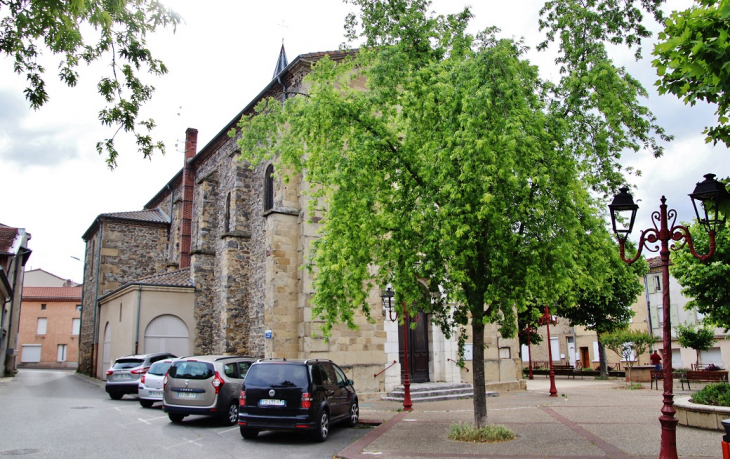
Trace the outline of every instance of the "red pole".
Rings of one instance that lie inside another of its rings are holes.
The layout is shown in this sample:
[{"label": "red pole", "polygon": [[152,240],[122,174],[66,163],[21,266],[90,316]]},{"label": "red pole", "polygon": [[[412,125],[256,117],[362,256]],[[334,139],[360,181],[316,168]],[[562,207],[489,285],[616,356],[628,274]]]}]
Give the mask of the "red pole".
[{"label": "red pole", "polygon": [[412,404],[410,392],[410,383],[408,361],[408,334],[409,330],[408,323],[409,315],[404,303],[404,306],[404,344],[404,379],[403,383],[404,387],[404,392],[403,411],[412,411]]},{"label": "red pole", "polygon": [[666,198],[662,195],[660,209],[660,224],[659,239],[661,243],[660,259],[662,264],[663,318],[663,339],[664,355],[663,378],[663,405],[659,419],[662,430],[661,438],[660,459],[677,459],[676,440],[676,427],[678,420],[675,416],[676,410],[673,406],[673,379],[672,368],[671,327],[669,279],[669,241],[672,237],[668,228]]},{"label": "red pole", "polygon": [[528,330],[528,336],[527,334],[528,342],[528,357],[529,363],[528,361],[529,366],[528,377],[529,381],[534,379],[533,375],[532,366],[531,353],[530,334],[531,330],[529,328]]},{"label": "red pole", "polygon": [[546,318],[547,337],[548,341],[549,364],[550,390],[550,397],[557,397],[557,392],[555,384],[555,377],[553,365],[549,327],[551,319],[548,307],[546,305],[545,309],[545,313],[543,317]]}]

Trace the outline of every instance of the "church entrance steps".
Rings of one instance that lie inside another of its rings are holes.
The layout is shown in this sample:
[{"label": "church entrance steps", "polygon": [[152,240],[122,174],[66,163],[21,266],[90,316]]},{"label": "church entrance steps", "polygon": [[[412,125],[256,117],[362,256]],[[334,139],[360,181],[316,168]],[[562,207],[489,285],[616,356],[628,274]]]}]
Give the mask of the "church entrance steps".
[{"label": "church entrance steps", "polygon": [[[464,383],[414,383],[410,385],[411,398],[412,402],[438,401],[471,398],[473,397],[473,389],[472,385]],[[395,387],[393,391],[381,397],[382,400],[403,402],[404,396],[404,387],[400,385]],[[487,392],[487,396],[498,396],[497,392]]]}]

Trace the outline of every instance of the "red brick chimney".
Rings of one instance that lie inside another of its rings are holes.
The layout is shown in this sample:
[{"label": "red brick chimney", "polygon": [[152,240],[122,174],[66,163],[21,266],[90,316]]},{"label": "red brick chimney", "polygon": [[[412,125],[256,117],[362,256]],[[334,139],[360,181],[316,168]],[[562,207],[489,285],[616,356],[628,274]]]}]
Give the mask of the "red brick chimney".
[{"label": "red brick chimney", "polygon": [[197,130],[189,127],[186,131],[185,152],[184,164],[182,180],[182,215],[180,229],[180,257],[179,268],[181,269],[190,267],[191,235],[192,212],[193,204],[194,178],[194,171],[189,161],[195,156],[197,149]]}]

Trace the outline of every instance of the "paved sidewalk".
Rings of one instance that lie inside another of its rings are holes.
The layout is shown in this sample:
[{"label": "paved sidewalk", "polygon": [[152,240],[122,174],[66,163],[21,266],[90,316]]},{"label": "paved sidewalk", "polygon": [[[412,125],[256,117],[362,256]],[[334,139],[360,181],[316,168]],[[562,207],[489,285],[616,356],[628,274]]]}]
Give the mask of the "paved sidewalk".
[{"label": "paved sidewalk", "polygon": [[[487,399],[488,422],[507,426],[517,434],[517,438],[509,442],[490,444],[457,442],[447,439],[449,425],[458,422],[473,422],[473,403],[471,399],[443,402],[414,403],[414,412],[399,412],[401,405],[395,402],[373,401],[361,405],[361,418],[365,421],[386,421],[337,455],[343,459],[384,458],[466,458],[493,457],[507,459],[530,458],[655,458],[659,455],[661,431],[659,420],[662,397],[660,390],[634,390],[625,390],[623,381],[608,381],[555,379],[559,397],[548,397],[549,384],[546,378],[537,377],[528,383],[528,391],[503,392],[497,397]],[[677,426],[677,449],[680,457],[722,458],[721,446],[722,432]],[[692,393],[675,388],[675,397]]]}]

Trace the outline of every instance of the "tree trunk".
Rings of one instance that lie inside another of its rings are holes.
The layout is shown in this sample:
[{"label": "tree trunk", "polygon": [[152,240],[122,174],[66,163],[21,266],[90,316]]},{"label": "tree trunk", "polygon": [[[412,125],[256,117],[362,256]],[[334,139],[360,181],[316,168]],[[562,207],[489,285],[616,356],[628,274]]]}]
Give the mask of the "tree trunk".
[{"label": "tree trunk", "polygon": [[475,308],[476,310],[472,317],[473,361],[473,369],[474,397],[473,401],[474,409],[474,423],[477,428],[487,427],[487,412],[485,382],[484,357],[484,333],[485,327],[482,321],[484,313],[480,308]]},{"label": "tree trunk", "polygon": [[597,332],[597,339],[599,354],[600,376],[606,378],[608,377],[607,357],[605,347],[601,341],[600,342],[600,337]]}]

